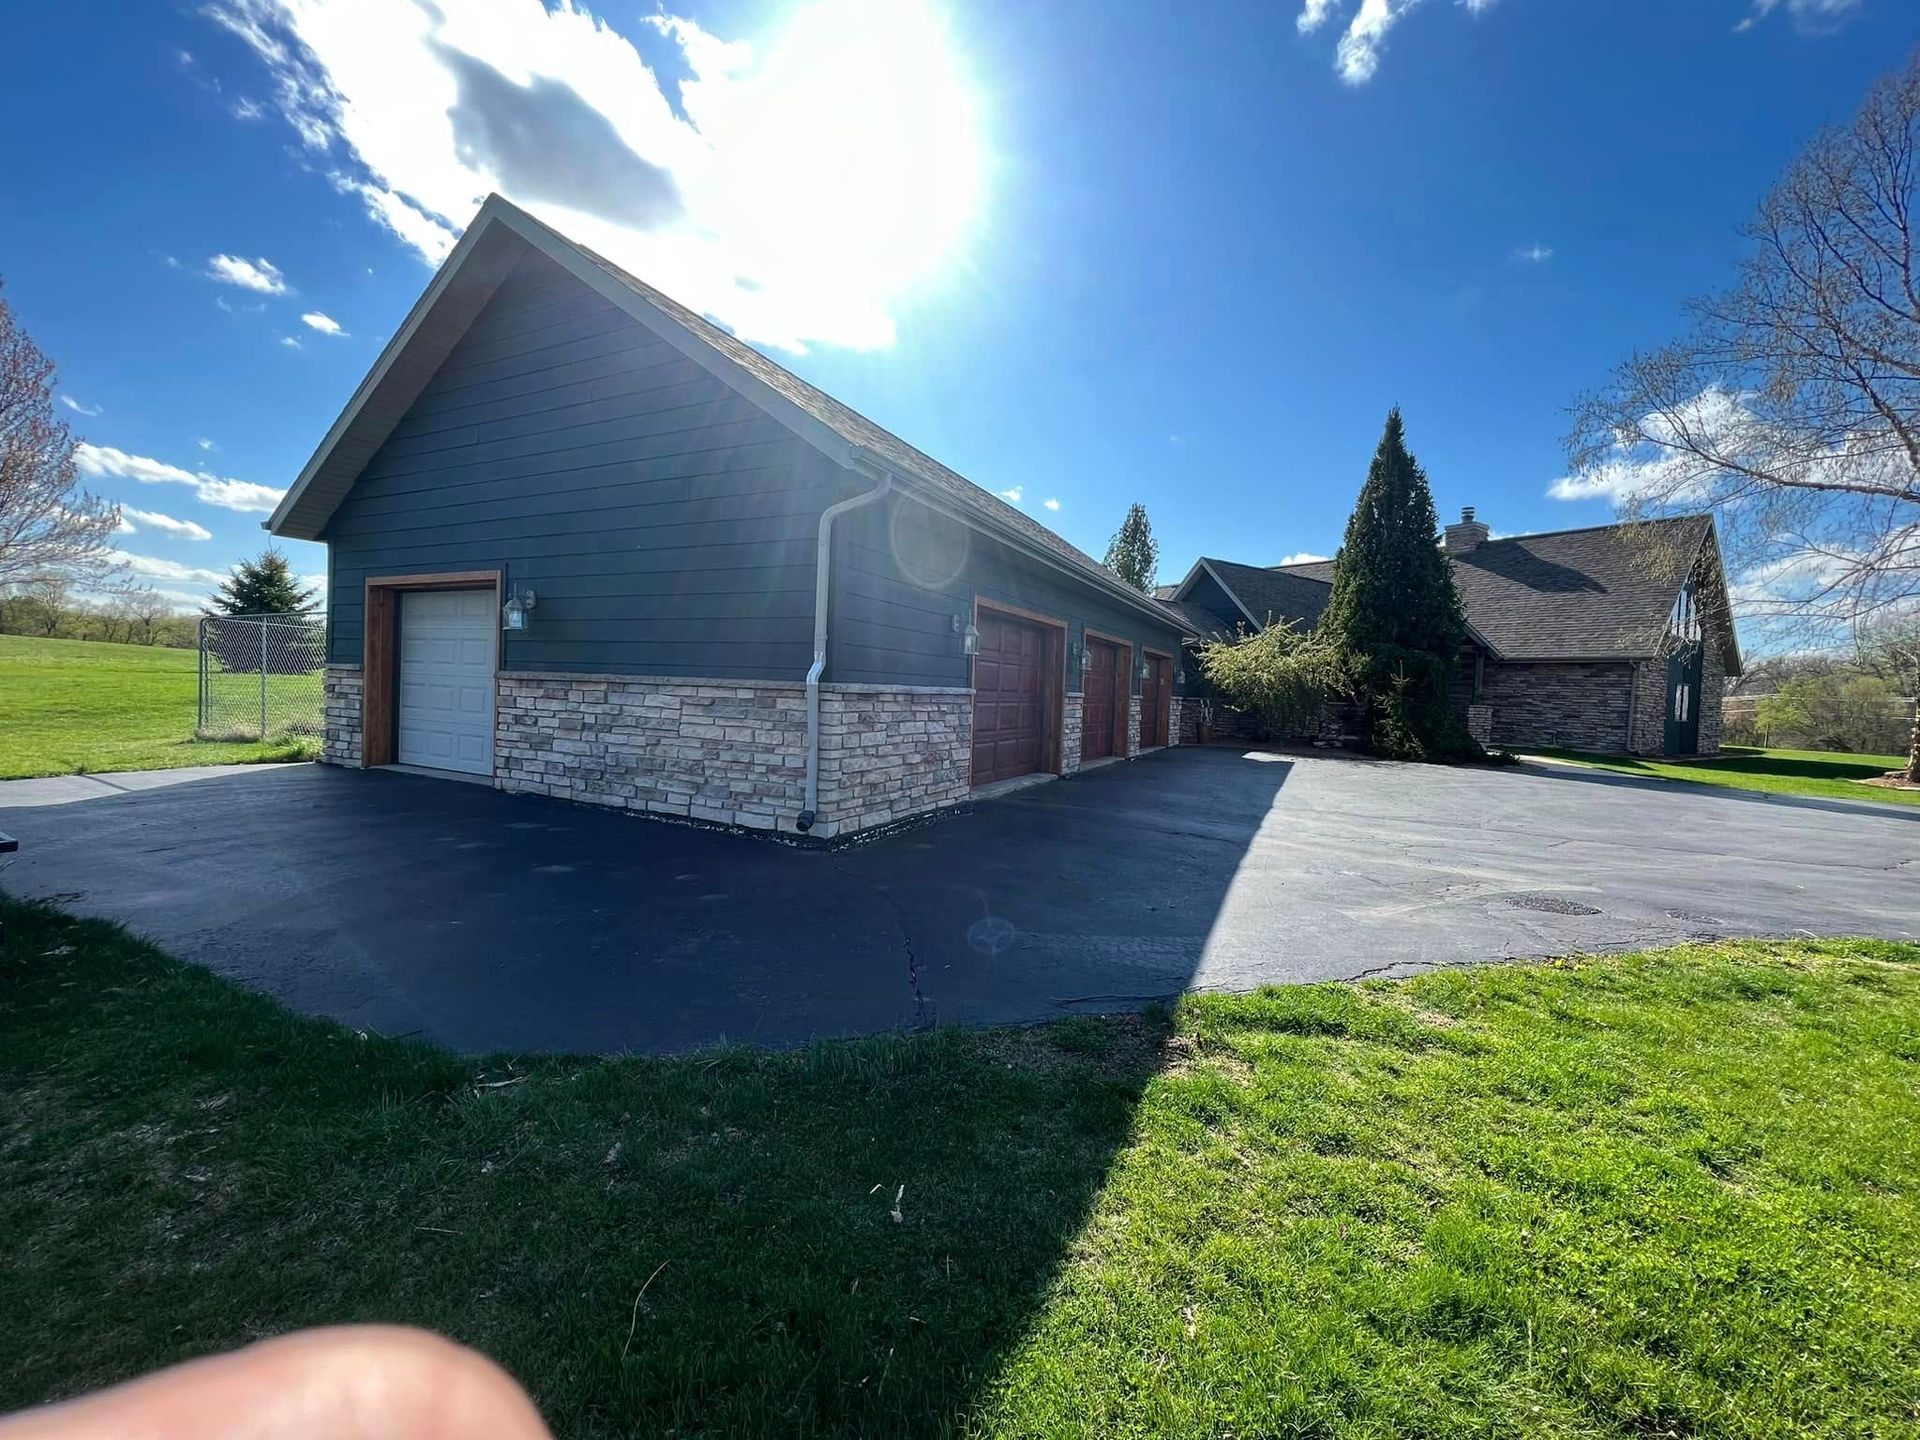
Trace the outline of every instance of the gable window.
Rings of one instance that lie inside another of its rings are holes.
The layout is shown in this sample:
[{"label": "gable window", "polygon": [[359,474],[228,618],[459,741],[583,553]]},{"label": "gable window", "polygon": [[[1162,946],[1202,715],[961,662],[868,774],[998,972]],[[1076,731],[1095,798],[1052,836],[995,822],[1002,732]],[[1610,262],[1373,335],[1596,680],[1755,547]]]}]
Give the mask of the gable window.
[{"label": "gable window", "polygon": [[1669,633],[1677,640],[1686,644],[1697,643],[1701,638],[1702,631],[1695,587],[1689,582],[1682,590],[1674,603],[1669,620]]}]

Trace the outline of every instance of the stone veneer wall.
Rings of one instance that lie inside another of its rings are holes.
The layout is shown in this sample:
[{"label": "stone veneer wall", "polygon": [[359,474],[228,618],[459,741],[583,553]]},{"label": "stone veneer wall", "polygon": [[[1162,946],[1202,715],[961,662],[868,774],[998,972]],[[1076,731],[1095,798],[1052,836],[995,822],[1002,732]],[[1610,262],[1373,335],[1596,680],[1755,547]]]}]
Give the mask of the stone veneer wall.
[{"label": "stone veneer wall", "polygon": [[358,767],[362,760],[363,718],[363,672],[361,666],[327,666],[323,678],[323,735],[321,757],[322,763]]},{"label": "stone veneer wall", "polygon": [[1063,696],[1062,719],[1061,771],[1062,776],[1076,774],[1082,764],[1084,693],[1070,693]]},{"label": "stone veneer wall", "polygon": [[1632,754],[1657,755],[1663,753],[1665,744],[1666,671],[1667,663],[1664,658],[1642,661],[1635,668],[1632,727],[1629,749]]},{"label": "stone veneer wall", "polygon": [[1717,754],[1721,749],[1723,738],[1723,704],[1725,688],[1725,668],[1719,645],[1709,637],[1703,657],[1699,709],[1700,718],[1698,744],[1700,754]]},{"label": "stone veneer wall", "polygon": [[[973,692],[967,689],[862,685],[822,686],[820,799],[822,813],[813,833],[823,838],[850,834],[960,803],[970,795]],[[800,738],[804,750],[804,697]]]},{"label": "stone veneer wall", "polygon": [[1627,663],[1501,663],[1489,661],[1484,671],[1483,702],[1491,707],[1491,743],[1503,747],[1550,746],[1618,754],[1627,742],[1629,693],[1634,665]]},{"label": "stone veneer wall", "polygon": [[1125,753],[1128,758],[1136,757],[1140,753],[1141,727],[1141,698],[1137,694],[1129,696],[1127,731]]},{"label": "stone veneer wall", "polygon": [[1170,698],[1170,708],[1167,744],[1171,746],[1185,743],[1183,728],[1183,697],[1175,695]]},{"label": "stone veneer wall", "polygon": [[[494,773],[501,788],[759,829],[791,831],[805,798],[805,686],[798,682],[717,682],[712,680],[521,672],[498,675]],[[812,833],[822,839],[851,833],[959,802],[967,796],[972,695],[966,690],[871,686],[822,686],[819,813]]]}]

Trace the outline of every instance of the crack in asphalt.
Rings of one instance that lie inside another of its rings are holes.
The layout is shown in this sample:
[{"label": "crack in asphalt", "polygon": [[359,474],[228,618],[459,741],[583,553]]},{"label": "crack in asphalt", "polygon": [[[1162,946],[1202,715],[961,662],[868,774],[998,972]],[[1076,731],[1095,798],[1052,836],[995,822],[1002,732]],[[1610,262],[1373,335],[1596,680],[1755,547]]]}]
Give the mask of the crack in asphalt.
[{"label": "crack in asphalt", "polygon": [[936,1022],[936,1008],[934,1002],[922,991],[918,970],[918,962],[911,929],[905,909],[890,889],[883,886],[877,890],[893,911],[900,931],[902,947],[906,955],[909,987],[913,1000],[913,1030],[918,1031],[932,1029]]}]

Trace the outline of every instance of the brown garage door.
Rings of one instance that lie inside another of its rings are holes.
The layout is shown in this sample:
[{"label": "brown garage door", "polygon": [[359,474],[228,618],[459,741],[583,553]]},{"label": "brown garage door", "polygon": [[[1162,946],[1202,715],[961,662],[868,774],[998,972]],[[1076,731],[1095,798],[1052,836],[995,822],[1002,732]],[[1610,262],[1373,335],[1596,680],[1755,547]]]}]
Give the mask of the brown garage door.
[{"label": "brown garage door", "polygon": [[1087,637],[1083,670],[1082,761],[1116,755],[1115,698],[1123,671],[1120,648],[1112,643]]},{"label": "brown garage door", "polygon": [[977,786],[1043,770],[1043,715],[1045,691],[1043,665],[1048,640],[1043,628],[991,610],[979,613],[974,676],[974,725],[971,782]]},{"label": "brown garage door", "polygon": [[1172,687],[1171,664],[1165,657],[1149,656],[1146,674],[1142,682],[1141,705],[1141,747],[1146,748],[1167,745]]}]

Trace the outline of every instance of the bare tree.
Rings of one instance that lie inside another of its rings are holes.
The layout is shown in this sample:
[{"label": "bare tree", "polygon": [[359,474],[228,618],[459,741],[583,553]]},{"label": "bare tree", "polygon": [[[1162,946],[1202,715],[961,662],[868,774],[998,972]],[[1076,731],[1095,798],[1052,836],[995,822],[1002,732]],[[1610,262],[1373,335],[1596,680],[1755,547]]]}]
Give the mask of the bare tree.
[{"label": "bare tree", "polygon": [[131,615],[140,628],[140,644],[151,645],[156,643],[158,626],[161,620],[175,613],[174,605],[150,587],[139,587],[129,593],[128,602]]},{"label": "bare tree", "polygon": [[1567,444],[1572,469],[1555,494],[1610,496],[1630,518],[1710,509],[1716,518],[1738,613],[1757,622],[1763,644],[1825,648],[1920,601],[1920,226],[1920,50],[1903,69],[1878,81],[1850,126],[1821,133],[1787,169],[1744,230],[1752,246],[1731,289],[1690,302],[1691,328],[1681,340],[1629,359],[1602,389],[1580,399]]},{"label": "bare tree", "polygon": [[1862,669],[1888,683],[1899,696],[1914,706],[1912,734],[1909,741],[1909,756],[1903,779],[1910,784],[1920,784],[1920,611],[1912,611],[1876,623],[1862,632],[1858,644],[1858,663]]},{"label": "bare tree", "polygon": [[0,297],[0,589],[9,590],[51,578],[69,580],[100,577],[114,569],[106,556],[106,542],[119,525],[119,509],[77,488],[73,454],[76,445],[66,425],[54,418],[51,389],[55,367],[19,326],[7,301]]},{"label": "bare tree", "polygon": [[69,615],[69,583],[58,575],[42,575],[27,582],[19,589],[33,607],[34,625],[43,637],[52,637]]}]

